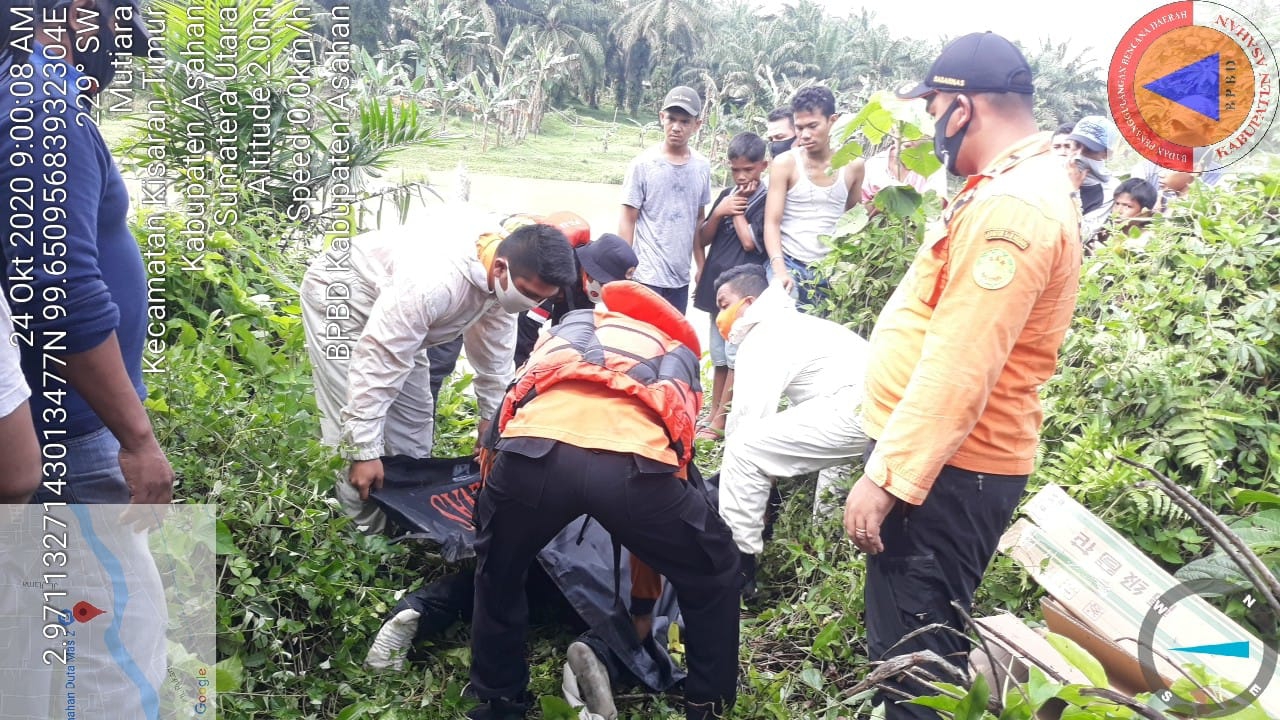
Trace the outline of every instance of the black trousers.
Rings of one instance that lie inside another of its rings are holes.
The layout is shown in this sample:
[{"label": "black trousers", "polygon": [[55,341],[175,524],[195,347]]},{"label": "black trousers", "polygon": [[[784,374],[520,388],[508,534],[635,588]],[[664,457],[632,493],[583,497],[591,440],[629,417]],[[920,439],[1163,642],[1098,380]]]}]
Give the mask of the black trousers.
[{"label": "black trousers", "polygon": [[[900,639],[914,630],[940,622],[963,633],[968,629],[950,602],[956,601],[969,613],[975,592],[1024,491],[1027,477],[978,473],[944,465],[924,503],[917,507],[898,501],[880,529],[885,551],[867,559],[867,574],[864,595],[870,660],[877,660],[930,649],[959,668],[966,668],[971,645],[965,638],[937,629],[898,645]],[[939,716],[931,709],[909,704],[895,704],[901,696],[883,691],[880,696],[887,704],[886,720],[936,720]],[[926,685],[903,678],[889,686],[915,695],[934,694]]]},{"label": "black trousers", "polygon": [[557,442],[544,457],[533,458],[501,451],[477,503],[477,562],[472,633],[471,686],[480,700],[521,698],[530,680],[525,648],[528,608],[522,589],[529,566],[539,550],[566,525],[585,513],[600,523],[616,540],[667,578],[675,589],[686,627],[688,672],[685,688],[688,719],[720,716],[735,701],[739,636],[737,567],[738,555],[731,533],[705,495],[670,473],[640,473],[633,455],[595,451]]},{"label": "black trousers", "polygon": [[689,298],[689,284],[680,287],[672,288],[644,284],[649,288],[661,296],[666,300],[682,314],[687,313],[687,309]]}]

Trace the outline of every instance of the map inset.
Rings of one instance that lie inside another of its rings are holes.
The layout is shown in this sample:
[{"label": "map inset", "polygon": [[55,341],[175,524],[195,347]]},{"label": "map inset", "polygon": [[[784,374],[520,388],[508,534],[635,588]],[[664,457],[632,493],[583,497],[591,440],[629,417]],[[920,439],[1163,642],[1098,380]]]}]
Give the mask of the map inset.
[{"label": "map inset", "polygon": [[[215,716],[214,670],[215,650],[215,507],[208,505],[139,506],[116,505],[0,506],[0,720],[123,718],[150,720]],[[121,518],[136,517],[140,510],[152,527],[141,531]]]}]

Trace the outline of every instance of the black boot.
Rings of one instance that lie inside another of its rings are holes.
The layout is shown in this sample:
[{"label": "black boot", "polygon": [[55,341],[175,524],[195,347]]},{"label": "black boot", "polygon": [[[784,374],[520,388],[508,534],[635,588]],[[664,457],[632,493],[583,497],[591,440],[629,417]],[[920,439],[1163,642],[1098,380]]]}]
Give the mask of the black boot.
[{"label": "black boot", "polygon": [[757,561],[756,555],[747,553],[740,553],[740,558],[739,573],[741,580],[741,595],[744,601],[754,599],[758,592],[756,577]]},{"label": "black boot", "polygon": [[479,706],[467,712],[465,716],[471,720],[525,720],[531,704],[532,696],[526,692],[520,699],[514,701],[500,698],[482,702]]}]

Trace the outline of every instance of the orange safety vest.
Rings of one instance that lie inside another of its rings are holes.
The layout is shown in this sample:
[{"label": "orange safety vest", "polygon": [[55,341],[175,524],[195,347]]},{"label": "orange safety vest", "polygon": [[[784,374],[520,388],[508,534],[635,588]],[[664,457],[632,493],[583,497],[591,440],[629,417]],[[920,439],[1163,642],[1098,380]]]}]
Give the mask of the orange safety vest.
[{"label": "orange safety vest", "polygon": [[501,219],[500,224],[508,235],[521,226],[532,224],[544,224],[554,227],[562,232],[573,248],[578,248],[591,242],[590,225],[580,216],[570,211],[557,211],[545,216],[523,213],[514,214]]},{"label": "orange safety vest", "polygon": [[[692,458],[695,425],[702,403],[697,335],[684,317],[653,291],[633,281],[618,281],[604,285],[601,296],[611,311],[576,310],[566,314],[560,324],[538,345],[506,394],[495,424],[496,435],[500,435],[516,412],[538,395],[567,380],[595,382],[635,399],[656,414],[682,467]],[[613,334],[615,345],[602,345],[597,333],[604,328],[619,328],[628,332]],[[656,355],[652,351],[655,346],[662,348]]]}]

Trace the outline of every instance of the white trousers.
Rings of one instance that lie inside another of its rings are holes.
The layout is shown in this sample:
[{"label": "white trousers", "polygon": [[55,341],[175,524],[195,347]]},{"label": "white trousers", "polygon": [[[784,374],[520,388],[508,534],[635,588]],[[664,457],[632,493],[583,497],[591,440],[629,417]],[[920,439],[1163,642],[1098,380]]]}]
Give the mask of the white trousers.
[{"label": "white trousers", "polygon": [[841,475],[838,468],[861,456],[868,440],[859,423],[859,394],[856,388],[844,388],[828,396],[810,400],[765,418],[741,423],[727,439],[720,474],[720,515],[731,529],[736,543],[742,552],[759,555],[763,550],[763,533],[769,492],[775,479],[820,471],[815,502],[815,515],[823,515],[834,509],[831,491]]},{"label": "white trousers", "polygon": [[[355,279],[353,274],[344,272],[341,282],[347,286],[346,297],[333,298],[329,290],[330,276],[314,268],[307,270],[300,290],[302,315],[321,425],[323,444],[337,448],[341,435],[342,411],[349,401],[348,384],[350,354],[362,332],[377,296],[377,290]],[[430,386],[430,366],[427,349],[415,354],[413,367],[393,404],[388,408],[384,428],[384,454],[425,458],[431,456],[434,433],[434,409]],[[358,491],[347,481],[347,468],[342,468],[334,489],[340,506],[364,533],[378,534],[385,530],[386,516],[374,502],[361,500]]]}]

